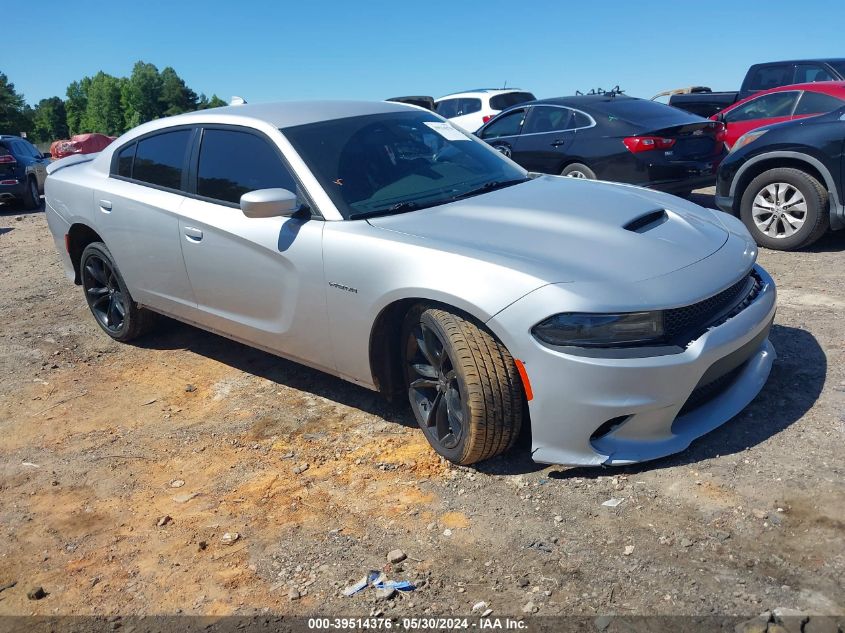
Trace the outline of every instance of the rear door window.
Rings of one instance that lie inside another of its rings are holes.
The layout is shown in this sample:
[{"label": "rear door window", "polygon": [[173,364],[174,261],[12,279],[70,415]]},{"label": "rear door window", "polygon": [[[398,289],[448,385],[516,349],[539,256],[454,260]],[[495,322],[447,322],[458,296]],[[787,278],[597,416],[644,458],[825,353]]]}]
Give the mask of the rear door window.
[{"label": "rear door window", "polygon": [[792,82],[793,69],[791,64],[774,64],[770,65],[759,66],[750,72],[747,89],[755,91],[765,90],[791,84]]},{"label": "rear door window", "polygon": [[496,95],[490,98],[490,107],[495,110],[501,111],[513,106],[529,101],[535,100],[535,96],[529,92],[515,92],[511,93],[508,93]]},{"label": "rear door window", "polygon": [[836,97],[829,95],[815,92],[805,91],[800,98],[794,113],[796,115],[805,115],[825,113],[830,112],[840,107],[845,106],[845,101]]},{"label": "rear door window", "polygon": [[436,105],[436,112],[445,118],[452,118],[457,116],[460,99],[447,99],[438,102]]},{"label": "rear door window", "polygon": [[132,179],[171,189],[181,189],[182,178],[192,131],[186,129],[162,133],[142,139],[138,143],[132,171]]},{"label": "rear door window", "polygon": [[544,106],[535,106],[531,108],[522,132],[523,134],[555,132],[572,128],[572,116],[573,112],[567,108]]},{"label": "rear door window", "polygon": [[525,109],[520,109],[501,116],[486,127],[482,133],[482,139],[489,139],[507,136],[514,136],[519,134],[525,117]]},{"label": "rear door window", "polygon": [[245,193],[261,189],[274,188],[283,188],[293,192],[297,191],[296,182],[276,151],[268,141],[254,134],[234,130],[206,129],[203,134],[199,157],[197,187],[197,195],[236,205],[240,203],[241,196]]},{"label": "rear door window", "polygon": [[799,91],[787,91],[774,93],[757,97],[727,113],[725,119],[728,123],[752,120],[791,116],[799,95]]},{"label": "rear door window", "polygon": [[796,66],[794,83],[808,83],[815,82],[830,81],[834,79],[830,72],[820,64],[798,64]]}]

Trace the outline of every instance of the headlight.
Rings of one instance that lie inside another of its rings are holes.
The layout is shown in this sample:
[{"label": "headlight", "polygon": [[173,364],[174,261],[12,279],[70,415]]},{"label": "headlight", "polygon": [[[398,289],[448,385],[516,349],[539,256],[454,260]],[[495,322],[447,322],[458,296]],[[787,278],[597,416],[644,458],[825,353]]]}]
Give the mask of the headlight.
[{"label": "headlight", "polygon": [[761,130],[754,130],[747,133],[741,136],[731,148],[729,152],[733,152],[756,140],[769,130],[763,129]]},{"label": "headlight", "polygon": [[664,335],[662,312],[636,312],[615,314],[561,313],[548,318],[533,327],[532,332],[536,338],[549,344],[563,346],[602,347],[627,345],[657,341]]}]

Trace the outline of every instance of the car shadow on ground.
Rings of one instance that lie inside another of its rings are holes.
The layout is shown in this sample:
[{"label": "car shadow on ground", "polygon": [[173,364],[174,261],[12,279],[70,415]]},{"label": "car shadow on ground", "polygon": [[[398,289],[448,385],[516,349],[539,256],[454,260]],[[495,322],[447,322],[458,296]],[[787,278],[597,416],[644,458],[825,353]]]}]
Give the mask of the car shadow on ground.
[{"label": "car shadow on ground", "polygon": [[778,355],[767,383],[755,399],[745,410],[722,426],[694,442],[690,447],[681,453],[658,460],[628,466],[596,468],[578,467],[556,469],[549,474],[550,479],[593,478],[604,475],[631,474],[693,464],[718,457],[740,453],[749,448],[759,445],[801,419],[819,398],[825,383],[827,368],[827,357],[813,334],[804,330],[775,324],[769,337]]},{"label": "car shadow on ground", "polygon": [[45,208],[45,203],[42,196],[39,206],[34,209],[26,209],[22,203],[17,201],[7,202],[0,202],[0,217],[24,215],[40,213],[44,212]]},{"label": "car shadow on ground", "polygon": [[353,407],[404,426],[415,427],[416,423],[406,402],[390,403],[380,394],[320,371],[183,323],[162,316],[154,331],[133,343],[140,348],[166,350],[184,349],[227,365],[238,370],[264,378],[278,384],[319,396],[347,406]]}]

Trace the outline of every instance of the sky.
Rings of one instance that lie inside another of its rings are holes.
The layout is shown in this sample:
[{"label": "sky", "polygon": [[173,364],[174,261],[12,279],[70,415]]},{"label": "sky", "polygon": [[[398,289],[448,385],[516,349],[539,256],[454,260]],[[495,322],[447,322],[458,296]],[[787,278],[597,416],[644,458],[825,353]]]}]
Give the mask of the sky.
[{"label": "sky", "polygon": [[1,23],[0,69],[31,104],[54,95],[64,96],[68,83],[99,71],[126,77],[137,59],[174,68],[193,90],[225,99],[237,94],[250,102],[310,99],[380,99],[403,95],[441,95],[472,88],[515,87],[530,90],[539,98],[562,96],[599,87],[608,89],[618,84],[629,95],[648,98],[662,90],[702,84],[717,90],[737,90],[751,63],[790,58],[845,57],[845,0],[769,0],[709,1],[541,0],[427,1],[255,0],[37,0],[24,11],[5,11]]}]

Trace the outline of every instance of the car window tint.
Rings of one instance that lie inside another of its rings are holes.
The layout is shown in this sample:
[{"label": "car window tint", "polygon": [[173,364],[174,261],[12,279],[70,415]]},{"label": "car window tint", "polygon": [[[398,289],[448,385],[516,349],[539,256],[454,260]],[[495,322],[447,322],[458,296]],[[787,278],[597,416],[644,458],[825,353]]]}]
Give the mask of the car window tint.
[{"label": "car window tint", "polygon": [[496,95],[490,98],[490,106],[492,109],[501,111],[524,102],[535,100],[535,96],[529,92],[514,92],[512,93],[508,93]]},{"label": "car window tint", "polygon": [[571,127],[572,111],[566,108],[542,106],[534,106],[531,110],[527,119],[522,134],[535,133],[540,133],[561,131]]},{"label": "car window tint", "polygon": [[481,110],[481,100],[476,98],[464,98],[459,100],[458,112],[458,116],[470,114],[477,112]]},{"label": "car window tint", "polygon": [[786,85],[792,83],[792,67],[788,64],[776,64],[772,65],[759,66],[750,72],[748,89],[753,90],[765,90]]},{"label": "car window tint", "polygon": [[728,123],[766,118],[783,117],[791,115],[799,94],[797,91],[790,91],[770,94],[755,98],[727,113],[725,119]]},{"label": "car window tint", "polygon": [[133,143],[119,151],[117,161],[117,169],[116,173],[120,176],[127,177],[132,177],[132,166],[135,155],[137,144]]},{"label": "car window tint", "polygon": [[192,130],[178,130],[151,136],[139,141],[132,171],[132,178],[147,183],[174,189],[180,189],[185,158]]},{"label": "car window tint", "polygon": [[208,129],[204,131],[200,151],[198,170],[197,195],[238,204],[242,195],[250,191],[272,188],[283,188],[296,193],[295,180],[282,162],[276,150],[265,140],[251,133],[228,130]]},{"label": "car window tint", "polygon": [[799,115],[817,114],[829,112],[845,105],[845,101],[836,97],[829,95],[815,92],[805,91],[800,98],[794,114]]},{"label": "car window tint", "polygon": [[570,124],[571,127],[576,129],[581,128],[590,127],[593,123],[589,116],[581,112],[573,111],[573,118]]},{"label": "car window tint", "polygon": [[797,64],[796,69],[794,83],[806,83],[826,81],[830,81],[835,78],[822,66],[818,64]]},{"label": "car window tint", "polygon": [[519,134],[524,119],[525,111],[522,109],[505,114],[489,124],[484,130],[482,134],[482,138],[487,139],[505,136],[511,136]]},{"label": "car window tint", "polygon": [[436,108],[436,112],[445,118],[452,118],[458,115],[457,114],[460,99],[447,99],[437,103]]}]

